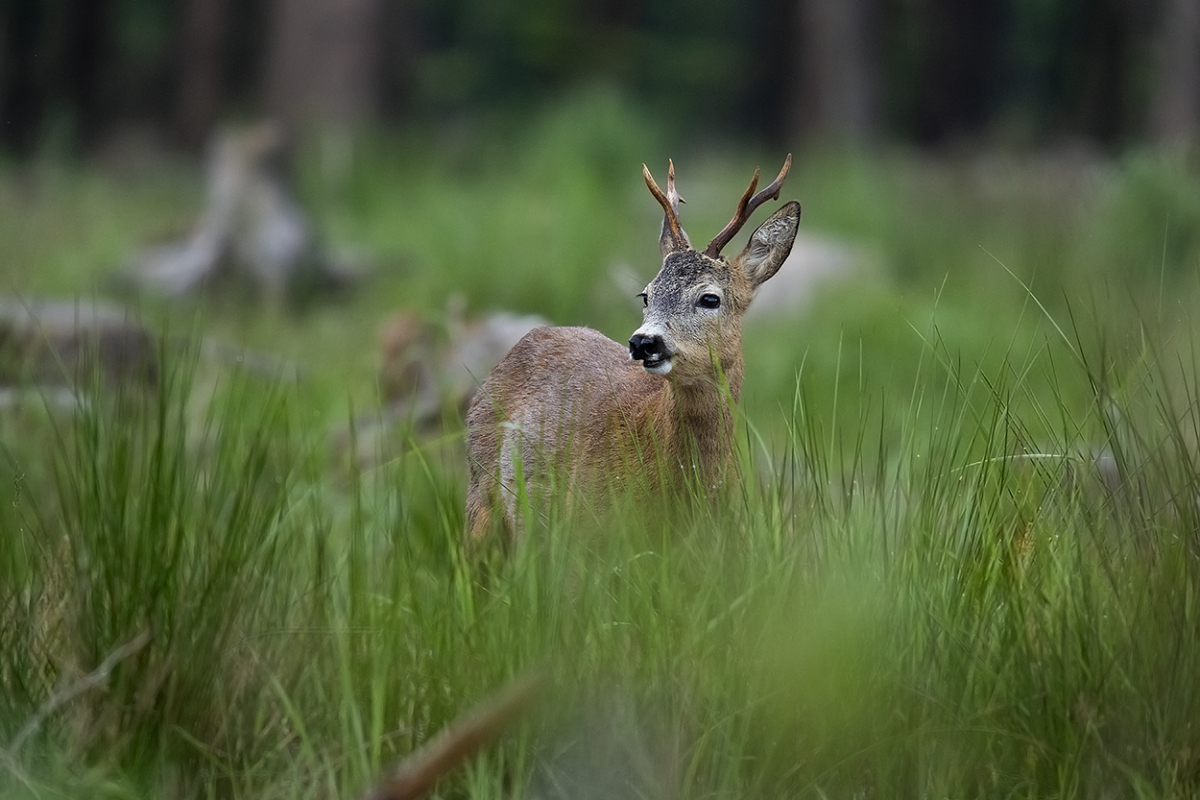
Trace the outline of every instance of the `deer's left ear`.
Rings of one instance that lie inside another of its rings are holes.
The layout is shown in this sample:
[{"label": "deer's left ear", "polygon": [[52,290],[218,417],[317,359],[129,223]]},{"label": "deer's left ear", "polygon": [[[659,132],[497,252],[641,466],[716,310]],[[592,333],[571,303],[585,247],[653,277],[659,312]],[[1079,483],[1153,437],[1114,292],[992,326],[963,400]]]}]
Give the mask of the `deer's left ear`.
[{"label": "deer's left ear", "polygon": [[790,252],[797,234],[801,208],[798,202],[792,201],[785,204],[757,228],[736,261],[755,289],[777,272]]}]

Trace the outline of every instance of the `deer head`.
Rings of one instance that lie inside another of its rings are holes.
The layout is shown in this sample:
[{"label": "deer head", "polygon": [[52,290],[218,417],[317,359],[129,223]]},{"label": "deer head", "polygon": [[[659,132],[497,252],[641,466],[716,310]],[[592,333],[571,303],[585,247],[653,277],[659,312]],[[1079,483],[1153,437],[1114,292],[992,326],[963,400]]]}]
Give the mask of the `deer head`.
[{"label": "deer head", "polygon": [[660,245],[664,259],[660,271],[639,296],[644,301],[643,323],[629,339],[630,358],[641,362],[645,371],[668,377],[674,384],[716,383],[721,371],[740,379],[741,357],[741,320],[759,286],[776,273],[791,250],[797,232],[801,208],[796,201],[786,203],[754,231],[741,253],[731,260],[720,253],[764,201],[777,198],[792,162],[789,154],[777,178],[761,192],[754,194],[760,176],[757,169],[730,222],[701,253],[693,249],[678,217],[678,206],[683,201],[676,190],[673,164],[669,164],[666,194],[660,189],[645,166],[642,171],[649,190],[665,210]]}]

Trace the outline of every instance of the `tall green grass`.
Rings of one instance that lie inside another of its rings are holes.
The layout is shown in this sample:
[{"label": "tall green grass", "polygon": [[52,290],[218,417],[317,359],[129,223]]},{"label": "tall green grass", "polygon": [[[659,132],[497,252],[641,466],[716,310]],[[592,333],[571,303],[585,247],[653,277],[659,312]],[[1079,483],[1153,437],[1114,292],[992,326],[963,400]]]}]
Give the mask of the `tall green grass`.
[{"label": "tall green grass", "polygon": [[[575,518],[553,503],[506,559],[462,548],[465,465],[454,429],[432,444],[398,432],[404,446],[372,463],[330,445],[330,428],[373,402],[373,327],[386,311],[409,306],[435,318],[456,289],[478,310],[492,303],[626,336],[637,318],[606,282],[614,262],[653,273],[659,220],[636,171],[675,156],[694,239],[721,226],[757,159],[700,145],[678,154],[645,115],[600,92],[511,128],[498,143],[468,126],[434,137],[364,143],[348,177],[314,203],[331,236],[370,244],[380,263],[367,293],[301,318],[240,314],[216,301],[199,314],[203,335],[282,353],[300,363],[299,382],[267,381],[170,345],[154,391],[108,393],[70,413],[28,405],[0,412],[0,794],[22,797],[326,797],[356,795],[394,762],[513,675],[540,666],[552,677],[538,710],[480,762],[439,785],[440,796],[612,794],[695,797],[1189,797],[1200,791],[1198,586],[1196,338],[1188,311],[1195,298],[1197,188],[1185,163],[1150,153],[1049,173],[1022,160],[929,162],[912,154],[807,154],[791,180],[808,229],[846,235],[880,255],[880,269],[820,295],[807,314],[747,324],[747,379],[739,429],[743,476],[718,503],[623,504],[601,518]],[[13,290],[27,295],[98,286],[83,279],[90,254],[106,264],[196,198],[178,177],[140,183],[77,166],[0,175],[0,210],[29,208],[24,228],[0,212],[0,267]]]},{"label": "tall green grass", "polygon": [[[228,377],[200,408],[190,398],[194,362],[175,355],[153,396],[94,403],[39,428],[52,468],[5,505],[7,534],[0,542],[4,704],[0,732],[7,743],[63,692],[145,630],[149,642],[116,664],[106,681],[53,708],[17,752],[6,753],[0,785],[14,795],[342,796],[359,792],[396,760],[511,675],[541,665],[553,679],[538,715],[476,768],[448,779],[440,791],[500,796],[508,787],[553,786],[625,776],[631,749],[654,765],[642,790],[666,783],[683,796],[1191,796],[1197,789],[1198,559],[1195,362],[1160,361],[1154,351],[1101,355],[1070,339],[1077,360],[1052,366],[1061,380],[1078,371],[1096,392],[1083,408],[1040,410],[1060,422],[1059,436],[1037,441],[1019,403],[1036,364],[1015,362],[997,376],[967,367],[931,347],[931,379],[914,386],[897,414],[876,404],[854,422],[865,435],[847,445],[805,407],[805,397],[829,390],[801,373],[783,442],[760,440],[747,420],[743,481],[721,503],[632,505],[600,519],[534,518],[523,544],[484,571],[461,546],[463,477],[418,445],[378,470],[331,479],[318,444],[290,410],[289,391],[253,378]],[[1106,379],[1136,355],[1135,379],[1124,386]],[[906,424],[898,438],[871,434],[897,416]],[[27,457],[10,448],[10,469]]]}]

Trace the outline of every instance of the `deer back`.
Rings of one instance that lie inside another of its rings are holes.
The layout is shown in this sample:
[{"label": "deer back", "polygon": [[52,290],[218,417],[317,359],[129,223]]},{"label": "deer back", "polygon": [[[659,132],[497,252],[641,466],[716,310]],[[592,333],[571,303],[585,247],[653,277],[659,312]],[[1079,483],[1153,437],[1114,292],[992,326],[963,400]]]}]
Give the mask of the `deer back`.
[{"label": "deer back", "polygon": [[587,495],[596,491],[598,482],[633,472],[655,446],[654,435],[659,395],[668,389],[666,382],[644,371],[637,362],[631,361],[627,349],[592,329],[571,327],[541,327],[527,333],[492,372],[472,403],[467,418],[471,483],[468,499],[468,522],[477,534],[486,530],[493,505],[503,506],[508,523],[515,523],[519,485],[541,495],[565,480]]}]

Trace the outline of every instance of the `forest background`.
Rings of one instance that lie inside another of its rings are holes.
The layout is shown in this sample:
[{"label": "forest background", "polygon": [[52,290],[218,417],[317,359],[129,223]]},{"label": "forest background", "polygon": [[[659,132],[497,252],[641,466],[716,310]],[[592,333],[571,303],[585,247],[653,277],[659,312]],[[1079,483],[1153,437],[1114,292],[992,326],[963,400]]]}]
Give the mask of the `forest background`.
[{"label": "forest background", "polygon": [[[437,786],[445,797],[1196,797],[1200,786],[1200,397],[1195,313],[1200,297],[1200,10],[1194,0],[0,0],[0,455],[0,795],[19,797],[354,797],[463,710],[530,668],[548,676],[538,707],[483,757]],[[660,212],[641,180],[642,162],[660,177],[674,158],[689,232],[700,242],[726,222],[756,165],[772,176],[788,151],[796,160],[782,197],[802,202],[801,242],[833,269],[797,295],[783,290],[794,263],[772,279],[745,327],[746,379],[738,422],[741,483],[718,503],[634,505],[592,518],[549,505],[507,559],[463,548],[462,408],[447,401],[428,427],[386,405],[393,331],[421,330],[413,363],[461,373],[453,338],[492,313],[535,314],[625,340],[639,322],[638,289],[658,270]],[[120,279],[148,246],[204,233],[221,130],[250,131],[264,118],[280,122],[290,144],[283,185],[325,251],[351,250],[362,267],[349,291],[291,308],[243,283],[190,295],[130,297]],[[72,372],[60,353],[13,379],[35,333],[12,322],[42,301],[60,301],[76,322],[113,307],[150,333],[152,369],[127,382]],[[69,372],[66,393],[40,382]]]},{"label": "forest background", "polygon": [[973,140],[1025,146],[1078,138],[1113,147],[1194,135],[1198,117],[1195,8],[1185,0],[979,0],[756,0],[737,4],[706,0],[539,0],[521,3],[474,0],[244,0],[6,0],[0,11],[0,146],[22,154],[51,141],[67,147],[96,147],[127,125],[143,125],[166,143],[194,148],[204,143],[214,124],[233,115],[269,115],[292,124],[319,122],[354,128],[366,124],[401,125],[505,109],[520,113],[586,83],[604,83],[644,104],[664,123],[703,136],[746,136],[775,143],[820,137],[939,146]]}]

